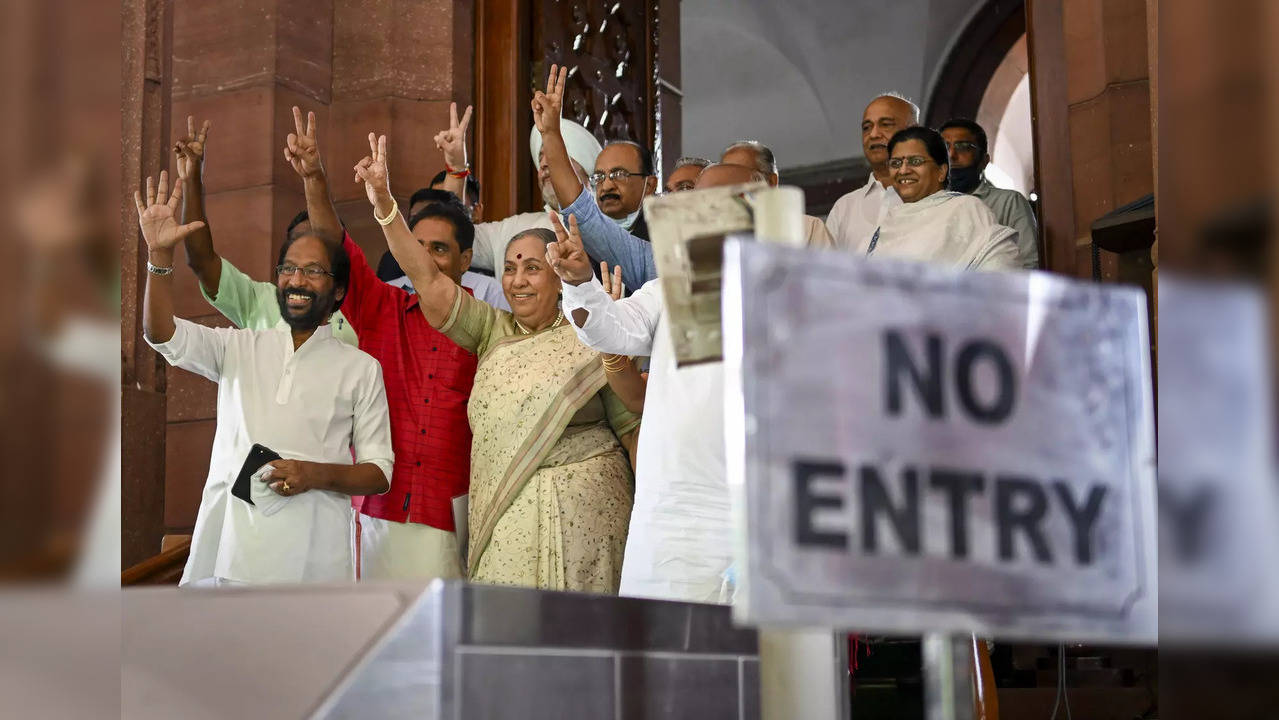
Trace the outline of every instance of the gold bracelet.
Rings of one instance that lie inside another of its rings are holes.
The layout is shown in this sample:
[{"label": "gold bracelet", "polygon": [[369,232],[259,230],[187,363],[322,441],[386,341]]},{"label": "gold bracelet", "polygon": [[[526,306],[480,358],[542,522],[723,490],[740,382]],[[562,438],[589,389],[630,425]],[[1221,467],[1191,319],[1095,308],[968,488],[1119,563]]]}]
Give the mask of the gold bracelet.
[{"label": "gold bracelet", "polygon": [[602,363],[607,373],[615,374],[627,368],[630,362],[630,357],[623,355],[614,355],[601,353],[601,359]]},{"label": "gold bracelet", "polygon": [[382,226],[388,226],[394,219],[398,212],[398,204],[393,198],[393,205],[392,209],[385,218],[378,218],[376,212],[376,208],[374,208],[374,219]]}]

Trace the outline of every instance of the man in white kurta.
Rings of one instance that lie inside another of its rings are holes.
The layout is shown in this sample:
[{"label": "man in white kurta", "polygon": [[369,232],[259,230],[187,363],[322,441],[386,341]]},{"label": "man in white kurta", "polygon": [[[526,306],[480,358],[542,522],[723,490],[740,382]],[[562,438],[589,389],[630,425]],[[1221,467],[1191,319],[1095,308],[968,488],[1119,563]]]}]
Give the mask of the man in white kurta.
[{"label": "man in white kurta", "polygon": [[[205,226],[202,220],[179,225],[176,216],[184,185],[179,183],[169,195],[167,173],[162,170],[158,182],[147,178],[145,204],[140,190],[134,197],[148,256],[142,316],[144,339],[171,364],[218,383],[217,423],[209,467],[181,585],[208,585],[353,581],[354,575],[351,496],[387,492],[393,463],[388,407],[379,364],[370,355],[336,339],[328,319],[342,304],[349,282],[350,262],[341,247],[312,232],[288,238],[280,252],[276,287],[281,320],[274,327],[254,330],[207,327],[173,316],[173,269],[176,244]],[[252,475],[246,493],[233,494],[234,483],[243,468]],[[264,446],[280,456],[249,459],[255,444]]]},{"label": "man in white kurta", "polygon": [[[723,602],[726,574],[731,564],[731,504],[726,480],[723,405],[723,363],[717,362],[677,368],[659,279],[647,279],[652,263],[650,244],[632,238],[614,225],[586,219],[580,237],[564,234],[579,253],[576,267],[552,261],[562,279],[563,309],[584,344],[605,353],[650,357],[650,369],[636,459],[636,490],[619,591],[622,595],[701,602]],[[591,244],[616,265],[626,255],[633,261],[622,263],[623,276],[646,278],[639,290],[630,297],[614,302],[590,272],[583,240],[597,233]],[[759,176],[749,167],[719,164],[709,166],[697,177],[697,189],[741,184]],[[558,252],[558,245],[548,249],[548,259]]]},{"label": "man in white kurta", "polygon": [[903,204],[892,185],[886,186],[872,173],[865,185],[839,198],[827,216],[826,226],[834,238],[836,247],[850,250],[856,253],[865,253],[875,230],[879,225],[885,212]]},{"label": "man in white kurta", "polygon": [[621,595],[701,602],[718,602],[725,572],[731,563],[731,510],[725,470],[722,363],[708,363],[677,369],[659,280],[649,281],[630,297],[614,302],[596,278],[580,285],[563,284],[563,309],[568,318],[576,308],[589,311],[586,323],[576,331],[585,344],[600,351],[633,356],[650,356],[650,370],[636,460],[636,490],[619,591]]},{"label": "man in white kurta", "polygon": [[[176,318],[176,332],[168,342],[151,344],[170,364],[218,382],[217,423],[209,470],[193,534],[190,555],[180,585],[211,579],[233,583],[288,583],[354,581],[351,540],[352,512],[349,495],[317,489],[280,499],[262,481],[252,483],[253,506],[231,495],[231,487],[252,445],[261,444],[288,459],[349,465],[373,463],[390,479],[393,462],[387,404],[379,366],[371,356],[334,338],[330,324],[321,325],[295,352],[289,327],[282,321],[271,330],[210,328]],[[283,505],[268,517],[263,510],[278,501]]]}]

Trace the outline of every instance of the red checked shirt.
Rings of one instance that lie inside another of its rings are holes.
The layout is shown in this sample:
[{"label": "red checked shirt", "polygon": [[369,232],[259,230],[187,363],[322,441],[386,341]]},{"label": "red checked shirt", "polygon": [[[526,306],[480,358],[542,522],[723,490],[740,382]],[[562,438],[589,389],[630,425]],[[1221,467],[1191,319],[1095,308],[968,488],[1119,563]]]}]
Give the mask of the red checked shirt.
[{"label": "red checked shirt", "polygon": [[347,234],[343,242],[351,264],[349,286],[341,310],[358,336],[359,348],[377,359],[381,364],[389,410],[392,447],[395,455],[391,489],[386,494],[365,497],[360,511],[369,516],[397,522],[414,522],[453,532],[452,498],[468,491],[471,441],[467,407],[478,360],[431,326],[418,306],[418,296],[380,281],[359,247]]}]

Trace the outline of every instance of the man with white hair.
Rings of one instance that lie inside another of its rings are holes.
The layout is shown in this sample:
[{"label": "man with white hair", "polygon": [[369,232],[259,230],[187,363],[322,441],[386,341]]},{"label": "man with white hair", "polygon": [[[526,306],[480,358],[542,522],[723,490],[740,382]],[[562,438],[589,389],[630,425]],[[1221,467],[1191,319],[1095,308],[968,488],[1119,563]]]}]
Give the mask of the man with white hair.
[{"label": "man with white hair", "polygon": [[[768,146],[753,140],[745,140],[734,143],[726,148],[721,157],[720,163],[738,165],[754,168],[763,174],[770,186],[775,187],[779,184],[780,177],[774,153]],[[835,240],[820,219],[806,214],[804,218],[806,246],[813,248],[836,248]]]},{"label": "man with white hair", "polygon": [[896,132],[919,124],[919,108],[900,94],[891,92],[879,95],[869,103],[864,112],[862,124],[862,144],[864,153],[872,172],[865,185],[841,197],[831,209],[826,224],[838,247],[865,253],[884,211],[901,203],[892,183],[889,161],[888,142]]},{"label": "man with white hair", "polygon": [[677,160],[674,167],[667,177],[663,189],[665,193],[671,193],[687,191],[695,188],[696,180],[704,168],[711,164],[709,160],[700,157],[684,156]]}]

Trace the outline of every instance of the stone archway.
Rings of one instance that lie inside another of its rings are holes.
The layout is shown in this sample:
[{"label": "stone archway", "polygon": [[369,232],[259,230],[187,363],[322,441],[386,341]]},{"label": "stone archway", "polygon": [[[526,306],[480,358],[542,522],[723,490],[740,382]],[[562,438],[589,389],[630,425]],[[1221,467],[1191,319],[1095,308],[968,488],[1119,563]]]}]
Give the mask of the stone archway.
[{"label": "stone archway", "polygon": [[961,117],[976,119],[986,92],[1001,65],[1014,47],[1026,34],[1025,0],[986,0],[972,16],[949,50],[926,95],[924,123],[930,127],[935,127],[950,118]]}]

